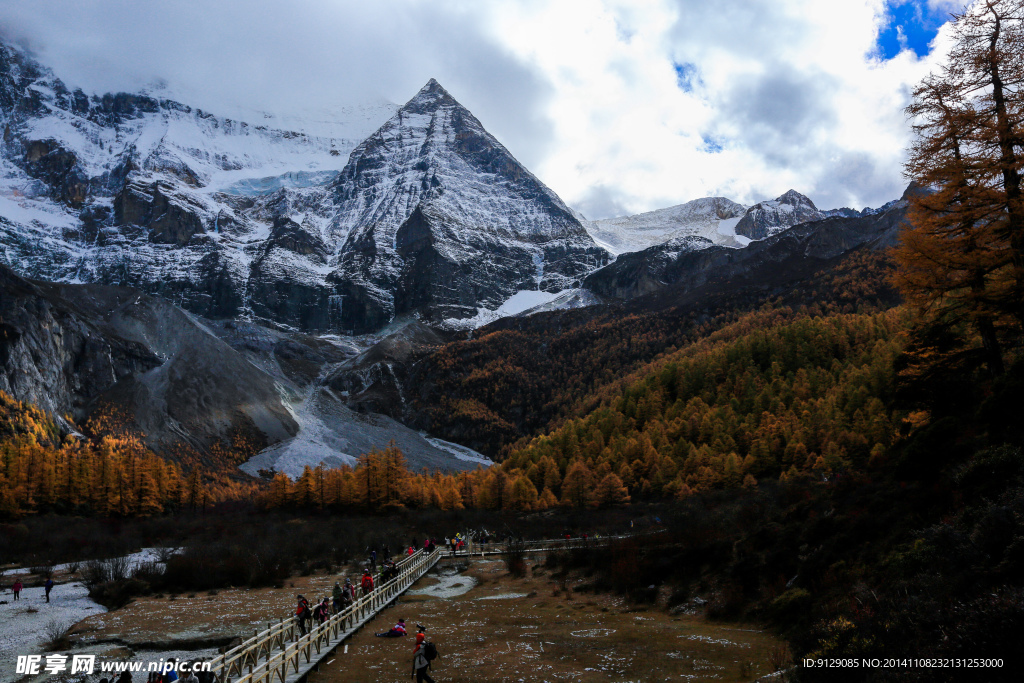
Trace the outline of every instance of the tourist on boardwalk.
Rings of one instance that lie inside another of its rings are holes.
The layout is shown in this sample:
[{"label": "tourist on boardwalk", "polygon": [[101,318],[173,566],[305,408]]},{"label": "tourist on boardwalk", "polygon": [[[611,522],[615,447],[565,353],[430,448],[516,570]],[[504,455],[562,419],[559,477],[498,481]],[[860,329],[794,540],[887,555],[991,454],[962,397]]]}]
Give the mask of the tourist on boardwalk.
[{"label": "tourist on boardwalk", "polygon": [[332,590],[333,606],[333,613],[336,614],[340,612],[342,608],[344,590],[342,588],[339,582],[336,581]]},{"label": "tourist on boardwalk", "polygon": [[347,593],[349,603],[355,599],[355,589],[351,582],[352,581],[348,578],[345,579],[345,584],[343,588],[343,593]]},{"label": "tourist on boardwalk", "polygon": [[386,632],[382,633],[376,633],[375,637],[402,637],[407,635],[407,632],[404,619],[399,619],[396,625]]},{"label": "tourist on boardwalk", "polygon": [[132,683],[132,675],[128,670],[124,670],[117,679],[117,683]]},{"label": "tourist on boardwalk", "polygon": [[318,625],[322,625],[328,616],[327,598],[325,598],[315,606],[313,610],[313,615]]},{"label": "tourist on boardwalk", "polygon": [[50,601],[50,594],[53,588],[54,584],[52,578],[47,578],[46,582],[44,583],[45,597],[47,603],[51,602]]},{"label": "tourist on boardwalk", "polygon": [[362,594],[364,596],[368,595],[372,591],[374,587],[374,583],[373,578],[368,570],[364,570],[361,582]]},{"label": "tourist on boardwalk", "polygon": [[311,618],[311,614],[308,601],[302,595],[298,595],[297,598],[298,602],[296,610],[296,617],[300,630],[301,635],[306,635],[306,621]]},{"label": "tourist on boardwalk", "polygon": [[426,656],[426,636],[422,631],[416,634],[416,644],[413,655],[413,660],[412,675],[418,683],[425,681],[428,683],[434,683],[433,679],[429,676],[430,662]]},{"label": "tourist on boardwalk", "polygon": [[195,662],[191,667],[190,665],[188,672],[184,673],[181,679],[181,683],[200,683],[199,679],[194,670],[195,668],[199,666],[199,662]]},{"label": "tourist on boardwalk", "polygon": [[16,579],[12,587],[12,590],[14,597],[13,599],[16,601],[20,600],[20,593],[23,589],[23,585],[20,579]]}]

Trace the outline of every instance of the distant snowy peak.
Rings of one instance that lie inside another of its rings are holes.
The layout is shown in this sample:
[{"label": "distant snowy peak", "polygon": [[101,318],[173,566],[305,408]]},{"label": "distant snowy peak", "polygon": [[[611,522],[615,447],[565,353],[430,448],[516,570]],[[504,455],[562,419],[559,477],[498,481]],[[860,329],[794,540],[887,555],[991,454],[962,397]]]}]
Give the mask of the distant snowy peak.
[{"label": "distant snowy peak", "polygon": [[596,245],[563,201],[523,166],[484,127],[433,78],[409,102],[351,153],[348,163],[330,186],[337,209],[333,231],[347,236],[339,254],[339,268],[332,276],[339,293],[341,323],[353,330],[376,329],[401,315],[419,315],[435,321],[476,317],[480,308],[494,310],[517,291],[556,291],[571,287],[590,271],[608,261],[608,254]]},{"label": "distant snowy peak", "polygon": [[689,236],[704,237],[711,244],[716,243],[728,246],[739,246],[731,231],[732,224],[743,215],[746,207],[723,197],[705,197],[675,206],[630,216],[591,221],[586,224],[588,231],[597,242],[617,254],[639,251],[658,244]]},{"label": "distant snowy peak", "polygon": [[821,220],[828,216],[823,212],[819,211],[810,199],[794,190],[789,190],[778,198],[758,203],[750,207],[735,226],[735,234],[754,240],[760,240],[800,223]]}]

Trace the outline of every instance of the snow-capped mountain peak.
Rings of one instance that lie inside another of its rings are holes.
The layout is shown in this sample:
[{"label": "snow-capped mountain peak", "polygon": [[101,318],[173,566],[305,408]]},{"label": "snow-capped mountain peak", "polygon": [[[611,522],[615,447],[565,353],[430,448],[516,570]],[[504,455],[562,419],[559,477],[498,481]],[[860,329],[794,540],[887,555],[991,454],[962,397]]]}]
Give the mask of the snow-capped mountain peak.
[{"label": "snow-capped mountain peak", "polygon": [[607,260],[607,253],[596,245],[566,205],[524,166],[433,78],[416,95],[352,152],[348,164],[331,186],[338,209],[334,223],[337,233],[347,235],[334,278],[342,297],[341,316],[344,325],[377,327],[400,315],[416,313],[435,320],[471,318],[482,308],[494,310],[519,290],[564,290]]},{"label": "snow-capped mountain peak", "polygon": [[750,207],[735,226],[735,234],[754,240],[762,239],[800,223],[820,220],[826,217],[825,213],[818,210],[810,199],[792,189],[775,199],[761,202]]}]

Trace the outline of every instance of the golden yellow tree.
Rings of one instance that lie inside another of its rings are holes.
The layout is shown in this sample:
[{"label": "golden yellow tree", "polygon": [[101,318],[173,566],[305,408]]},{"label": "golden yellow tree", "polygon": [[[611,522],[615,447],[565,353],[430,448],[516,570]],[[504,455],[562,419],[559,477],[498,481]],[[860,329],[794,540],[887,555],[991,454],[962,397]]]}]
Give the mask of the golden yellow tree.
[{"label": "golden yellow tree", "polygon": [[1024,321],[1024,211],[1020,183],[1024,134],[1024,0],[980,0],[954,19],[954,44],[939,72],[924,79],[914,91],[914,100],[907,110],[914,123],[915,137],[906,166],[906,174],[923,188],[911,196],[910,228],[904,232],[896,254],[899,268],[896,280],[908,301],[919,313],[923,333],[918,336],[937,340],[923,345],[918,355],[956,357],[968,343],[959,328],[969,324],[980,339],[983,358],[993,376],[1004,372],[1000,332],[1013,321],[1016,328]]}]

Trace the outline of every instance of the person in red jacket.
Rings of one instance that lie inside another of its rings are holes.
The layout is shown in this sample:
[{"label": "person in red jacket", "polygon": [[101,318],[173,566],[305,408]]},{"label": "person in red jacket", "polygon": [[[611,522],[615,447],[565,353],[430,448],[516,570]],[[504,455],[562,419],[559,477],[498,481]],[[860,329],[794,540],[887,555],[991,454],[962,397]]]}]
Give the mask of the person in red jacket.
[{"label": "person in red jacket", "polygon": [[14,600],[16,601],[20,600],[20,593],[23,589],[23,585],[19,578],[15,582],[12,587],[12,591],[14,596]]},{"label": "person in red jacket", "polygon": [[297,598],[296,619],[298,623],[301,635],[305,635],[307,631],[306,623],[311,617],[311,612],[309,604],[306,598],[302,595],[298,595]]},{"label": "person in red jacket", "polygon": [[373,578],[369,572],[369,570],[365,570],[361,582],[361,586],[364,596],[369,594],[374,589],[374,583]]}]

